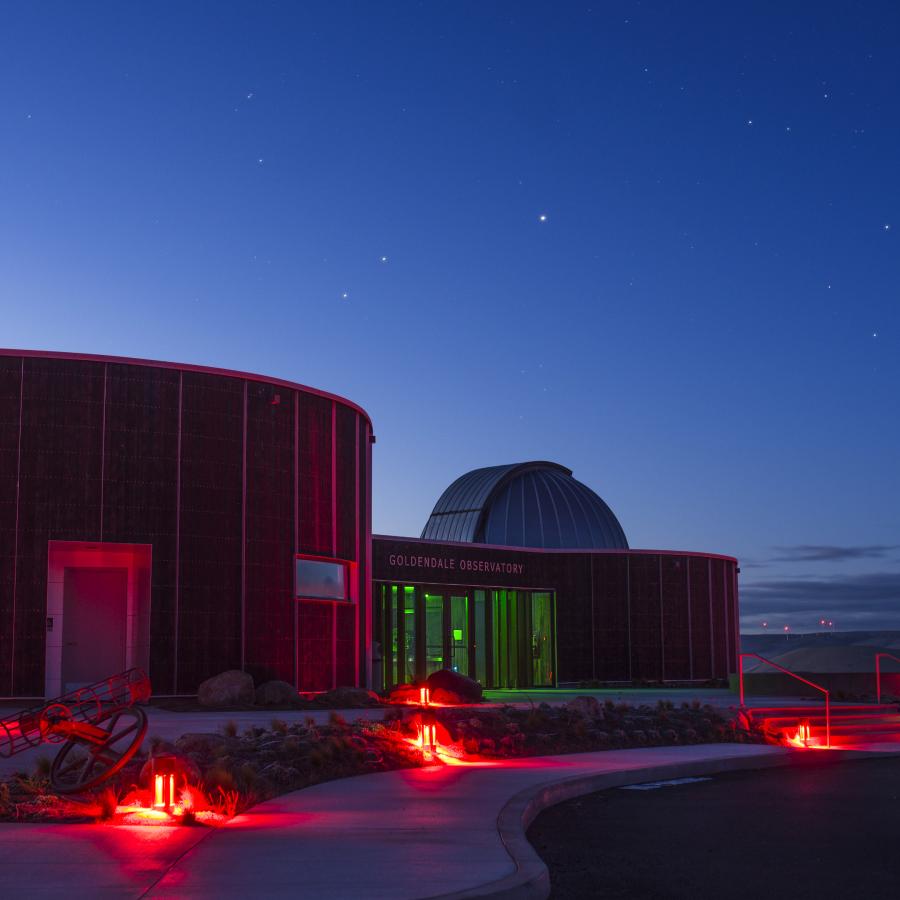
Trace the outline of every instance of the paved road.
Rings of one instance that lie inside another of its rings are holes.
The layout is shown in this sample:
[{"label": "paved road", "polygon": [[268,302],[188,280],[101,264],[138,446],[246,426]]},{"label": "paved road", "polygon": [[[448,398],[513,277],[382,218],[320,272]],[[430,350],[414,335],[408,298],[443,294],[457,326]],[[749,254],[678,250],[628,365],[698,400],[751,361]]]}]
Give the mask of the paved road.
[{"label": "paved road", "polygon": [[709,780],[650,790],[617,789],[572,800],[544,811],[528,830],[528,838],[549,867],[554,898],[641,898],[645,900],[678,900],[786,898],[793,900],[840,900],[894,898],[900,889],[900,862],[896,850],[900,826],[900,758],[868,760],[840,766],[817,765],[816,754],[810,754],[808,764],[785,769],[720,775]]}]

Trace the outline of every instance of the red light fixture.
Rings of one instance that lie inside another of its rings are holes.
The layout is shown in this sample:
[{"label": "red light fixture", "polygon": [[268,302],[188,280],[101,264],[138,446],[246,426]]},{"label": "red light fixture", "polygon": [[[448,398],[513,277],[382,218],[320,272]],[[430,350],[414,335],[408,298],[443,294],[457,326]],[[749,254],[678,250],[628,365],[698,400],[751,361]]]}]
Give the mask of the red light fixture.
[{"label": "red light fixture", "polygon": [[818,746],[818,739],[812,738],[810,725],[808,720],[804,720],[798,723],[797,732],[793,735],[786,735],[787,743],[791,746],[801,748],[809,749],[814,746]]},{"label": "red light fixture", "polygon": [[424,756],[428,758],[435,754],[437,748],[436,729],[436,723],[433,721],[430,722],[423,720],[421,727],[420,742],[420,748]]},{"label": "red light fixture", "polygon": [[153,804],[154,808],[170,811],[174,804],[174,775],[169,774],[167,775],[155,775],[154,780],[154,800]]},{"label": "red light fixture", "polygon": [[180,771],[177,758],[173,756],[161,756],[152,758],[151,780],[153,795],[153,808],[171,812],[175,805],[176,801],[177,780],[180,780]]}]

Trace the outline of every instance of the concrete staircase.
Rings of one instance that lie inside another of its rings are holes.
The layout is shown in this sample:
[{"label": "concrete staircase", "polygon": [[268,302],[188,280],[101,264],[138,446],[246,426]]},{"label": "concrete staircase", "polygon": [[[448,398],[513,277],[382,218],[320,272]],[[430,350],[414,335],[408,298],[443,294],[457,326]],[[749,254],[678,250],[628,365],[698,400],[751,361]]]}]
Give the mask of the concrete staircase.
[{"label": "concrete staircase", "polygon": [[[900,708],[893,704],[841,705],[831,705],[831,747],[849,748],[874,743],[900,743]],[[786,743],[796,746],[825,747],[826,741],[826,720],[824,704],[807,706],[751,707],[742,711],[741,716],[744,725],[752,730],[761,730],[769,734],[773,742]]]}]

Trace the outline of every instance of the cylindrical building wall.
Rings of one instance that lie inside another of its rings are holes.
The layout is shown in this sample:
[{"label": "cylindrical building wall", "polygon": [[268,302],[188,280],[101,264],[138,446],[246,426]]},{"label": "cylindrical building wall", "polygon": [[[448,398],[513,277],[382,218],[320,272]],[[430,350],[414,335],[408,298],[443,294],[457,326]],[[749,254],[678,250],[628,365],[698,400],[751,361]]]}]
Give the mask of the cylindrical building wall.
[{"label": "cylindrical building wall", "polygon": [[[192,694],[203,679],[230,668],[244,669],[260,680],[283,679],[307,691],[366,682],[370,528],[369,419],[362,409],[340,398],[277,379],[174,364],[61,354],[0,351],[0,696],[38,696],[66,680],[59,667],[84,665],[72,649],[71,631],[80,600],[72,569],[123,574],[125,662],[134,663],[147,656],[156,694]],[[346,573],[346,603],[295,597],[295,560],[298,555],[336,561]],[[96,578],[83,603],[95,602],[101,583]],[[99,639],[119,632],[103,625]],[[113,586],[110,610],[120,609]]]}]

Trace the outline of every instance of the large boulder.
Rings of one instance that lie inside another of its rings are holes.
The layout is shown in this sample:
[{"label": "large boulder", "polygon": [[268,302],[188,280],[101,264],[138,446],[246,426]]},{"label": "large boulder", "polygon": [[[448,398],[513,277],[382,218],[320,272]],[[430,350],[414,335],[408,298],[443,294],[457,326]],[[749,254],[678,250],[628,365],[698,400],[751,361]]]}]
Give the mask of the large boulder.
[{"label": "large boulder", "polygon": [[253,678],[248,673],[237,670],[228,670],[201,683],[198,690],[198,701],[202,706],[219,707],[253,705],[255,698],[255,692]]},{"label": "large boulder", "polygon": [[264,683],[256,688],[255,701],[257,705],[262,706],[292,707],[301,705],[298,693],[294,686],[287,682],[278,680],[273,680]]},{"label": "large boulder", "polygon": [[372,691],[363,688],[349,687],[339,687],[317,695],[316,700],[316,705],[324,708],[341,709],[356,708],[376,706],[381,702],[379,696]]},{"label": "large boulder", "polygon": [[591,719],[603,719],[603,711],[601,705],[595,697],[586,695],[580,695],[566,703],[566,708],[573,712]]},{"label": "large boulder", "polygon": [[441,669],[431,674],[428,678],[426,683],[430,690],[431,696],[436,702],[449,702],[438,696],[438,691],[454,695],[463,703],[473,703],[482,701],[483,689],[480,683],[461,674],[448,669]]}]

